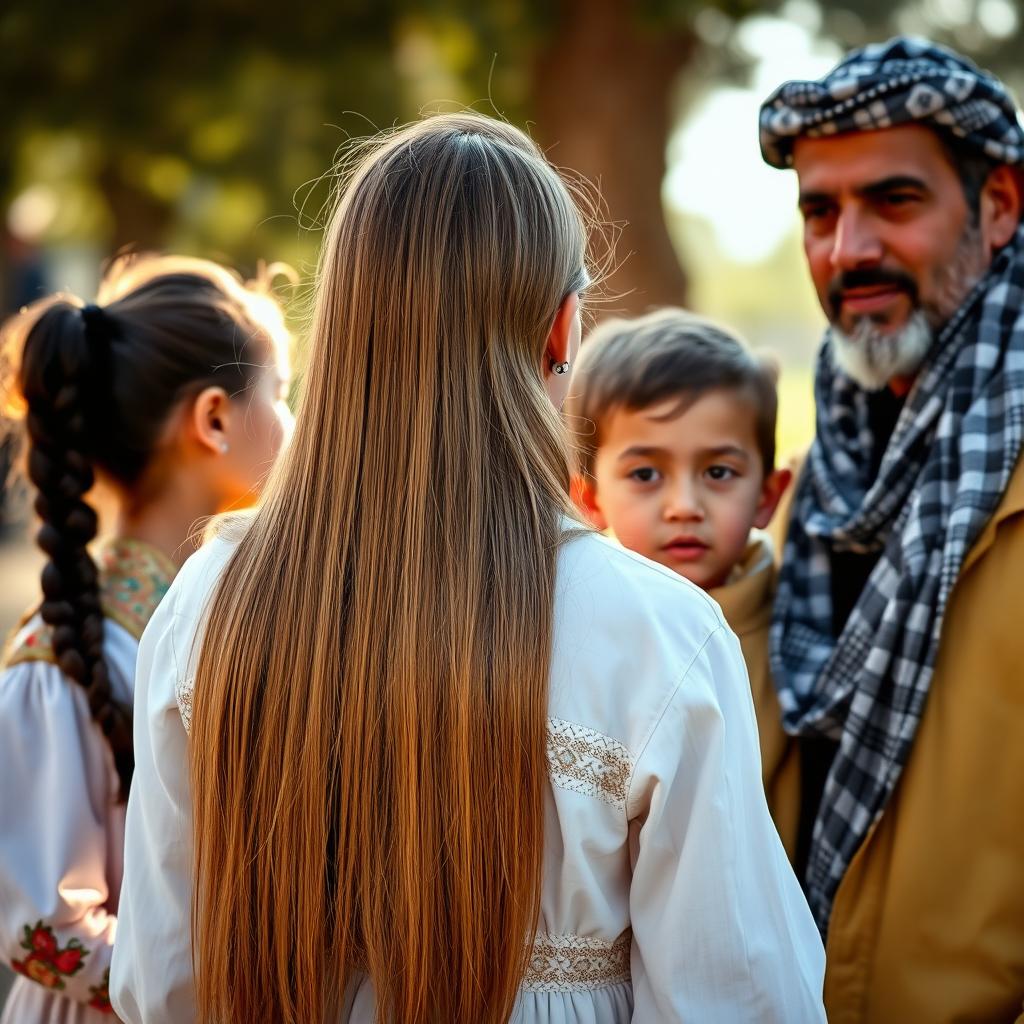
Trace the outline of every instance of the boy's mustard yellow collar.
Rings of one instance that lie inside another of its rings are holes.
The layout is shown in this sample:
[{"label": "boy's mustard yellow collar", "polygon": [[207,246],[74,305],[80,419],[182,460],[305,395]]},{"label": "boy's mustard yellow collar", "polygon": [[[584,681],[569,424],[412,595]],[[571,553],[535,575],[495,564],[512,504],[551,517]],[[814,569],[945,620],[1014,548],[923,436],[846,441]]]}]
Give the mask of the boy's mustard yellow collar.
[{"label": "boy's mustard yellow collar", "polygon": [[748,545],[741,560],[734,569],[728,583],[709,591],[709,595],[718,602],[731,629],[740,637],[767,627],[771,618],[772,599],[775,584],[774,551],[771,539],[765,532],[752,530]]},{"label": "boy's mustard yellow collar", "polygon": [[[99,570],[99,585],[101,606],[105,617],[117,623],[138,640],[161,599],[165,595],[176,572],[176,567],[166,555],[146,543],[129,539],[116,539],[102,543],[95,555]],[[52,645],[51,627],[39,621],[32,629],[17,636],[17,645],[10,650],[4,663],[8,666],[28,661],[56,661]]]}]

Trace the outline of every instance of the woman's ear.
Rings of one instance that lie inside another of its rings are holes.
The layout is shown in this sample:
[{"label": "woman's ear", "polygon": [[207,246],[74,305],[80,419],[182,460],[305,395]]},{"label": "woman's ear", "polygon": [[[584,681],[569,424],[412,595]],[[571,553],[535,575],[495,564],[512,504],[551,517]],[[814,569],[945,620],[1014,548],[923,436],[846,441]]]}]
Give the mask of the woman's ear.
[{"label": "woman's ear", "polygon": [[211,386],[202,390],[193,400],[189,421],[195,438],[201,447],[211,453],[223,455],[229,451],[228,431],[231,413],[230,400],[225,390],[220,387]]},{"label": "woman's ear", "polygon": [[792,471],[787,468],[780,468],[767,475],[762,485],[761,494],[753,524],[756,528],[763,529],[768,526],[777,508],[780,501],[792,479]]},{"label": "woman's ear", "polygon": [[545,351],[545,355],[549,372],[551,364],[560,364],[574,361],[579,340],[575,327],[580,304],[578,293],[572,292],[565,297],[559,307],[550,330]]},{"label": "woman's ear", "polygon": [[550,399],[556,408],[560,408],[567,394],[571,372],[571,367],[576,358],[581,340],[580,307],[579,293],[572,292],[564,298],[556,313],[550,329],[541,361],[541,377]]}]

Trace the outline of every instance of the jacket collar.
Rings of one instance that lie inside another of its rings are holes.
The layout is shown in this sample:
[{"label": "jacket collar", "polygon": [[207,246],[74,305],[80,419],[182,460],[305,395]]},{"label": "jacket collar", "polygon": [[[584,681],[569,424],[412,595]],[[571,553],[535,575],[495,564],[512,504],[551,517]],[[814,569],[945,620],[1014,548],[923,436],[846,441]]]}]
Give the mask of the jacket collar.
[{"label": "jacket collar", "polygon": [[709,595],[720,605],[724,616],[735,633],[742,636],[767,626],[771,618],[771,604],[775,579],[773,546],[769,535],[753,529],[744,555],[725,584],[709,591]]},{"label": "jacket collar", "polygon": [[1010,517],[1024,512],[1024,454],[1018,458],[1016,466],[1008,482],[1007,487],[999,504],[965,558],[960,571],[961,577],[992,546],[1000,525]]}]

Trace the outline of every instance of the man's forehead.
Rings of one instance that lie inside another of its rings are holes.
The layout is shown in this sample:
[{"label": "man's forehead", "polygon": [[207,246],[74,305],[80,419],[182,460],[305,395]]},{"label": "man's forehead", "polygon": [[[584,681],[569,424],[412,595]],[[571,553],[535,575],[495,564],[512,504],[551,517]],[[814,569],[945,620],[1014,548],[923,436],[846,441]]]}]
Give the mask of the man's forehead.
[{"label": "man's forehead", "polygon": [[797,172],[802,190],[829,187],[830,181],[835,186],[860,184],[892,177],[916,177],[928,180],[936,175],[953,171],[947,151],[935,131],[921,125],[904,125],[887,129],[851,132],[829,136],[815,137],[805,136],[796,140],[793,150],[793,167]]}]

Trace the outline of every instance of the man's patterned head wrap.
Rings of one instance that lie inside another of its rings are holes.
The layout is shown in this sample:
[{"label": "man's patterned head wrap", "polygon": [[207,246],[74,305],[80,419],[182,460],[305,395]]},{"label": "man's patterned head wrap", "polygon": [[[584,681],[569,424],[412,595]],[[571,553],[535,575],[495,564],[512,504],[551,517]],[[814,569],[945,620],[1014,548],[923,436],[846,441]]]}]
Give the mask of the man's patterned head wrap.
[{"label": "man's patterned head wrap", "polygon": [[883,129],[911,123],[925,124],[965,144],[996,163],[1024,164],[1024,126],[1019,108],[1008,90],[997,78],[951,50],[925,40],[897,36],[887,42],[852,50],[826,77],[816,81],[787,81],[763,103],[760,113],[760,145],[765,162],[781,169],[792,165],[792,147],[798,137],[818,138],[848,132]]}]

